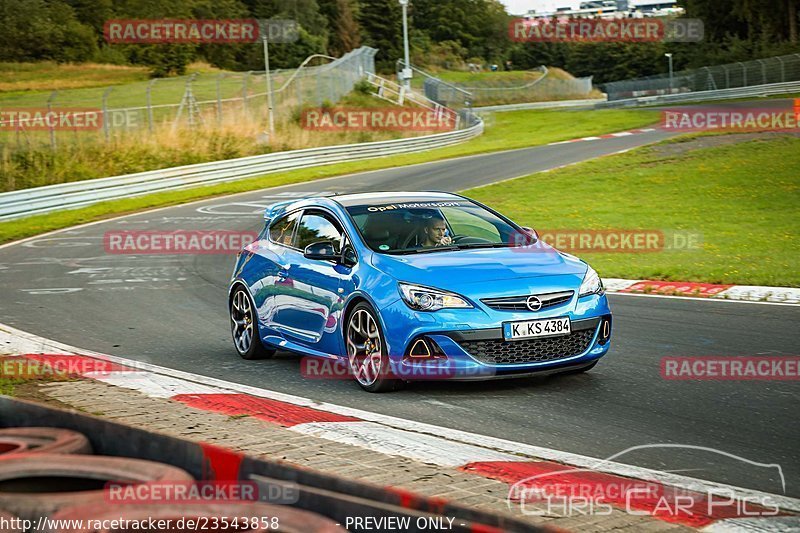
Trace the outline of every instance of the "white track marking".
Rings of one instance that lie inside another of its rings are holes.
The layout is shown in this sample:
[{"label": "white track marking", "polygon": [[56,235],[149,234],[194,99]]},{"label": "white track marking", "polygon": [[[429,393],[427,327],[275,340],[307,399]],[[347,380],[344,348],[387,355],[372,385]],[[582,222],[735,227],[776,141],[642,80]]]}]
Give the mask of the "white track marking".
[{"label": "white track marking", "polygon": [[529,459],[476,446],[454,442],[443,438],[427,435],[421,435],[371,422],[315,422],[295,425],[287,428],[293,431],[342,443],[353,445],[389,455],[401,456],[426,463],[455,468],[474,462],[483,461],[528,461]]},{"label": "white track marking", "polygon": [[635,293],[631,292],[611,292],[607,293],[614,296],[654,298],[669,299],[702,302],[710,302],[736,304],[761,305],[785,306],[796,307],[800,307],[795,303],[767,302],[717,298],[719,297],[699,297],[681,296],[654,294]]},{"label": "white track marking", "polygon": [[625,289],[637,283],[639,283],[646,280],[633,280],[614,278],[602,278],[603,283],[606,288],[608,292],[613,292]]},{"label": "white track marking", "polygon": [[112,372],[91,372],[84,374],[85,377],[123,388],[137,391],[151,397],[160,398],[170,398],[177,395],[186,394],[210,394],[231,393],[232,391],[172,377],[151,372],[129,371],[114,371]]},{"label": "white track marking", "polygon": [[8,334],[19,336],[46,347],[49,352],[80,353],[159,374],[236,392],[357,418],[392,428],[446,439],[455,443],[467,444],[517,456],[521,460],[550,460],[582,468],[589,468],[602,472],[638,479],[644,479],[666,485],[695,491],[701,489],[709,493],[728,496],[733,492],[739,498],[769,499],[784,510],[800,512],[800,499],[683,476],[576,454],[443,427],[324,402],[199,375],[95,352],[80,350],[68,345],[36,336],[0,323],[0,347]]},{"label": "white track marking", "polygon": [[787,516],[781,517],[740,518],[723,519],[702,529],[701,531],[715,533],[783,533],[796,532],[800,531],[800,517],[795,516],[789,517]]},{"label": "white track marking", "polygon": [[715,296],[718,298],[740,299],[763,300],[770,302],[785,303],[800,303],[800,288],[756,286],[746,286],[738,285],[720,292]]}]

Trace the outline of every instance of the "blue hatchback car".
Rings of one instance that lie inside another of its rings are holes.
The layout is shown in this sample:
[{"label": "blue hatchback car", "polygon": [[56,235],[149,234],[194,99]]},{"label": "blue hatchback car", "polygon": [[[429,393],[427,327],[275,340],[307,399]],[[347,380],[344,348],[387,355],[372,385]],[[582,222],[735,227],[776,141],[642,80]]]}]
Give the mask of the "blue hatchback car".
[{"label": "blue hatchback car", "polygon": [[349,194],[289,201],[270,206],[265,213],[266,224],[258,239],[239,253],[229,289],[229,307],[234,346],[245,360],[267,357],[282,349],[325,360],[342,368],[369,392],[391,391],[407,381],[429,379],[486,379],[546,373],[581,372],[591,369],[610,348],[611,313],[600,277],[586,262],[556,250],[540,240],[533,229],[521,227],[485,205],[456,194],[435,192]]}]

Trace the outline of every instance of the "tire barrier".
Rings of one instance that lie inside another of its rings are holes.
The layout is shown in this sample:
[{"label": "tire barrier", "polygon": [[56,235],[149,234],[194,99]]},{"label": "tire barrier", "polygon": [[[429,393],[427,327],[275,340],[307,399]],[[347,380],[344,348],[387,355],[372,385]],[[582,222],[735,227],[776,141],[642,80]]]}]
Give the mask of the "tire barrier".
[{"label": "tire barrier", "polygon": [[66,429],[43,427],[20,427],[14,428],[0,429],[0,455],[23,452],[30,453],[69,454],[92,454],[92,448],[87,438],[81,433]]},{"label": "tire barrier", "polygon": [[[330,529],[330,521],[344,525],[355,517],[371,520],[404,520],[410,533],[425,533],[431,531],[430,523],[447,518],[453,520],[450,533],[474,533],[478,531],[505,531],[543,533],[546,529],[511,516],[498,514],[437,498],[431,498],[399,489],[375,485],[277,461],[249,456],[205,443],[194,442],[70,411],[0,395],[0,427],[14,428],[22,426],[67,428],[92,437],[92,447],[99,456],[14,453],[0,457],[0,508],[24,520],[38,521],[40,517],[64,516],[69,508],[87,507],[93,519],[111,510],[119,516],[120,510],[139,508],[154,504],[166,508],[166,503],[191,507],[193,512],[220,514],[213,505],[225,505],[248,506],[263,505],[258,499],[248,500],[242,488],[250,485],[273,505],[280,503],[277,510],[255,512],[259,520],[276,516],[282,531],[338,532],[342,529]],[[221,496],[204,491],[206,484],[224,488]],[[181,484],[189,486],[190,494],[177,494]],[[105,490],[108,480],[120,483]],[[199,528],[172,528],[176,531],[203,529]],[[224,489],[227,483],[233,483],[229,491]],[[126,481],[134,486],[125,488]],[[149,486],[135,485],[147,482]]]},{"label": "tire barrier", "polygon": [[9,438],[4,438],[0,437],[0,456],[16,453],[24,452],[28,450],[28,443],[22,440]]},{"label": "tire barrier", "polygon": [[0,508],[5,509],[23,519],[36,520],[43,516],[48,516],[65,507],[93,505],[97,508],[104,504],[107,492],[104,487],[110,482],[129,483],[133,484],[167,482],[192,482],[193,478],[184,470],[168,465],[145,460],[115,457],[51,454],[19,454],[18,456],[10,455],[0,460]]},{"label": "tire barrier", "polygon": [[2,510],[0,510],[0,533],[23,533],[23,529],[21,527],[17,527],[17,517],[13,515]]},{"label": "tire barrier", "polygon": [[[285,506],[270,505],[261,503],[223,503],[207,505],[120,505],[111,507],[83,506],[63,509],[52,517],[54,523],[69,524],[88,524],[89,520],[109,525],[116,520],[118,525],[135,522],[144,524],[150,521],[165,521],[163,530],[174,531],[200,530],[250,532],[315,533],[342,533],[347,531],[329,519],[308,511],[304,511]],[[118,528],[51,529],[49,533],[116,533],[131,530],[131,525],[128,529]]]}]

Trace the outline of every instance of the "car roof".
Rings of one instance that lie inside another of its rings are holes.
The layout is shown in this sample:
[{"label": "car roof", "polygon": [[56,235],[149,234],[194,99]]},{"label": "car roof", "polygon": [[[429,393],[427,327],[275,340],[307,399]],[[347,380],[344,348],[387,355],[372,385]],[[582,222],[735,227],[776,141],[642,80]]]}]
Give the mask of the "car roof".
[{"label": "car roof", "polygon": [[350,207],[364,205],[373,205],[377,203],[412,203],[463,200],[463,197],[452,193],[442,192],[375,192],[371,193],[358,193],[339,195],[328,198],[338,203],[344,207]]}]

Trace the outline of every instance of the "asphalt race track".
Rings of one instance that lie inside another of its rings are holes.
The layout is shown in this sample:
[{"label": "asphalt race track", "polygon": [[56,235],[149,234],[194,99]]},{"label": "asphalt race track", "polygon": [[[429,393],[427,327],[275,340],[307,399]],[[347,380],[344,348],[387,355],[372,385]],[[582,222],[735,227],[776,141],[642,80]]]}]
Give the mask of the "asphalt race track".
[{"label": "asphalt race track", "polygon": [[[264,206],[282,197],[320,191],[421,190],[459,190],[604,155],[667,138],[667,133],[657,132],[588,142],[539,147],[367,173],[249,193],[154,211],[83,227],[0,248],[0,322],[79,347],[292,394],[457,429],[602,458],[641,444],[670,443],[714,448],[755,462],[781,464],[786,481],[786,495],[800,497],[800,426],[797,422],[798,382],[664,381],[660,375],[660,359],[665,356],[797,355],[800,307],[615,295],[610,297],[615,316],[615,338],[612,350],[596,369],[585,375],[473,383],[415,383],[398,393],[373,395],[361,391],[353,381],[308,380],[300,377],[299,359],[286,353],[268,361],[244,362],[232,350],[225,294],[234,259],[227,255],[106,255],[102,235],[108,230],[259,230]],[[619,457],[618,461],[775,493],[783,493],[776,471],[697,449],[679,451],[655,448]]]}]

